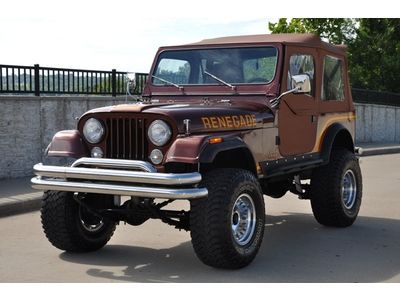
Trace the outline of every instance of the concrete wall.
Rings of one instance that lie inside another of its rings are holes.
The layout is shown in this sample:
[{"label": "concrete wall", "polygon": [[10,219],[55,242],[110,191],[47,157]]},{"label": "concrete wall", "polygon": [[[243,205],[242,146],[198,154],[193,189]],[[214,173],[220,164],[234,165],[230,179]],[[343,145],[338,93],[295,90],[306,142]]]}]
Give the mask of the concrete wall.
[{"label": "concrete wall", "polygon": [[42,154],[56,132],[62,130],[76,128],[76,118],[80,116],[89,109],[121,103],[125,103],[125,97],[25,97],[6,97],[2,96],[0,99],[0,179],[7,178],[14,178],[32,175],[32,167],[34,164],[42,161]]},{"label": "concrete wall", "polygon": [[[116,104],[125,102],[125,97],[18,97],[2,97],[0,99],[0,179],[7,178],[14,178],[32,175],[32,166],[41,161],[43,152],[57,131],[76,128],[76,118],[92,108]],[[395,107],[378,105],[356,104],[357,117],[356,142],[367,142],[400,143],[400,107]]]},{"label": "concrete wall", "polygon": [[357,117],[356,126],[356,142],[361,143],[400,143],[400,107],[359,103],[355,104]]}]

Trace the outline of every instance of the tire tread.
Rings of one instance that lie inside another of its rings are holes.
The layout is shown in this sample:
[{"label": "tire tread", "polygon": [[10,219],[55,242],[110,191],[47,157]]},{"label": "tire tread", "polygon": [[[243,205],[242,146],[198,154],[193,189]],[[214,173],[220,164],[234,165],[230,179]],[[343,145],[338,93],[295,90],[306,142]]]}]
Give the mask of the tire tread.
[{"label": "tire tread", "polygon": [[101,237],[95,239],[86,237],[76,224],[78,205],[72,198],[72,193],[57,191],[46,191],[42,199],[41,216],[42,227],[47,238],[53,246],[59,249],[70,252],[85,252],[94,251],[100,249],[110,240],[116,228],[116,224],[109,224],[104,233]]},{"label": "tire tread", "polygon": [[[337,149],[332,151],[331,159],[330,163],[314,170],[311,180],[311,204],[313,213],[317,221],[322,225],[336,227],[346,227],[352,225],[356,219],[361,202],[362,192],[362,187],[361,172],[358,161],[355,155],[346,149]],[[350,216],[347,214],[341,203],[340,188],[343,170],[348,164],[354,170],[357,181],[357,197],[356,201],[358,206],[354,215]]]},{"label": "tire tread", "polygon": [[[226,235],[226,216],[230,216],[229,205],[229,199],[228,195],[232,193],[231,188],[234,188],[239,178],[245,183],[244,187],[252,190],[256,189],[262,199],[261,187],[253,174],[248,171],[240,169],[216,169],[207,173],[201,185],[207,187],[209,194],[208,198],[195,200],[191,201],[191,212],[190,219],[192,244],[197,255],[202,262],[213,267],[234,269],[243,267],[247,265],[253,260],[256,255],[262,241],[260,241],[253,252],[248,255],[239,255],[232,246],[232,237]],[[264,227],[264,204],[262,200],[262,205],[262,236]]]}]

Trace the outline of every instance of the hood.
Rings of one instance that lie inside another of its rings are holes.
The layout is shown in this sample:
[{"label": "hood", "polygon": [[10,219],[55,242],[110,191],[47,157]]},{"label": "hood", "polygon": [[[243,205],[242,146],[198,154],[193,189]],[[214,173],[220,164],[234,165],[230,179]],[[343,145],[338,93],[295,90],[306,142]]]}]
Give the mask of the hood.
[{"label": "hood", "polygon": [[173,104],[167,103],[147,104],[143,103],[131,104],[125,104],[93,109],[86,114],[105,113],[134,113],[162,115],[171,121],[177,128],[179,133],[184,133],[185,129],[184,120],[189,120],[190,133],[200,132],[221,131],[241,130],[259,128],[265,123],[273,122],[274,118],[273,113],[269,107],[263,103],[258,101],[243,101],[238,101],[223,103],[219,102],[211,103],[177,103]]}]

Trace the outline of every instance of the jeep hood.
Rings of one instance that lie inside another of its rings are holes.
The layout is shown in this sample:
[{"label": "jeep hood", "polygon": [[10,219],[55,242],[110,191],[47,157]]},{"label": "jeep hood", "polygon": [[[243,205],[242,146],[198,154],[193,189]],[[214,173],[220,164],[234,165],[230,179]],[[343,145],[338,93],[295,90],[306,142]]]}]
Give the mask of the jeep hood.
[{"label": "jeep hood", "polygon": [[85,114],[108,113],[113,113],[155,114],[164,116],[172,122],[171,126],[176,126],[180,134],[185,132],[184,120],[188,119],[190,123],[190,133],[202,132],[219,131],[241,130],[259,128],[265,123],[273,122],[274,116],[272,112],[268,106],[260,102],[246,101],[245,100],[229,103],[180,103],[170,104],[166,103],[148,104],[141,103],[135,104],[124,104],[94,109],[89,111]]}]

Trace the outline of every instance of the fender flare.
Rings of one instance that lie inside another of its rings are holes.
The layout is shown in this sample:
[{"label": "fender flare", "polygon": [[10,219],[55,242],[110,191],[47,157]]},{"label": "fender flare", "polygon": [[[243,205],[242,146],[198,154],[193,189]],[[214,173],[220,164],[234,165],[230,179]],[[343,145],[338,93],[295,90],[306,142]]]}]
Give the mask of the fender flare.
[{"label": "fender flare", "polygon": [[337,136],[340,134],[344,134],[348,148],[354,153],[355,150],[353,141],[352,136],[347,128],[342,125],[343,124],[337,123],[335,123],[328,127],[328,128],[325,132],[321,149],[321,156],[324,162],[329,162],[330,157],[333,145]]},{"label": "fender flare", "polygon": [[231,150],[242,149],[249,152],[250,153],[253,165],[255,166],[255,161],[252,153],[245,143],[242,139],[238,137],[233,137],[235,138],[231,138],[227,139],[220,143],[214,144],[207,144],[202,150],[199,156],[199,162],[202,163],[212,163],[215,159],[216,157],[219,153]]},{"label": "fender flare", "polygon": [[47,147],[45,155],[48,157],[64,157],[79,158],[89,156],[89,151],[84,143],[80,134],[78,130],[63,130],[65,131],[60,131],[55,134],[51,142]]},{"label": "fender flare", "polygon": [[245,143],[240,137],[224,137],[224,139],[221,143],[211,144],[208,141],[211,136],[209,135],[201,135],[197,136],[193,136],[182,138],[175,140],[168,151],[165,156],[165,163],[170,163],[174,162],[179,163],[188,163],[190,164],[205,163],[203,164],[212,163],[219,153],[226,151],[238,149],[242,149],[248,152],[251,156],[252,162],[255,167],[255,160],[250,150]]}]

